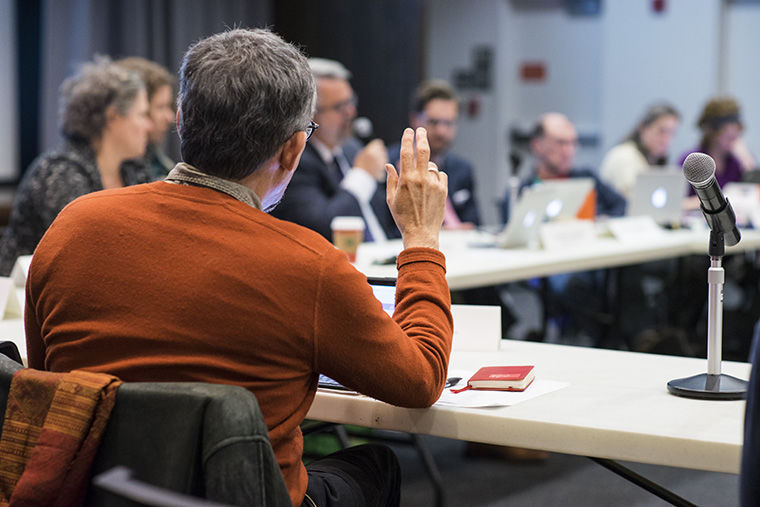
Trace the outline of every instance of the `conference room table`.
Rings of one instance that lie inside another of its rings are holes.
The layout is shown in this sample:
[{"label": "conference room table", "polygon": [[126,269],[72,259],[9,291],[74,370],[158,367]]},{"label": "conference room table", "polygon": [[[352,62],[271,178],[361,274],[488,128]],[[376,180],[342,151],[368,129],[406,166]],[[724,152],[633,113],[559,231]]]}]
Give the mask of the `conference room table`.
[{"label": "conference room table", "polygon": [[[533,364],[536,369],[536,379],[547,379],[569,383],[566,387],[511,406],[486,408],[466,408],[436,405],[426,409],[399,408],[364,396],[319,391],[306,418],[327,422],[356,425],[460,440],[529,448],[609,460],[618,460],[735,474],[739,472],[743,435],[744,401],[711,401],[682,398],[669,394],[666,387],[667,381],[706,372],[706,360],[700,359],[502,339],[499,351],[481,352],[454,351],[451,358],[450,370],[476,371],[480,366]],[[723,372],[742,379],[749,379],[750,364],[723,361]]]},{"label": "conference room table", "polygon": [[[662,233],[643,241],[623,241],[603,233],[593,241],[558,249],[518,248],[500,248],[495,246],[493,234],[476,230],[466,231],[442,231],[439,248],[446,254],[447,280],[452,290],[475,288],[568,272],[615,267],[698,254],[707,255],[709,233],[707,229],[680,229],[676,230],[663,230]],[[382,243],[366,243],[359,246],[355,267],[369,277],[393,278],[398,274],[392,258],[403,249],[401,240],[393,240]],[[742,239],[738,245],[726,248],[726,255],[760,249],[760,231],[748,229],[742,231]]]},{"label": "conference room table", "polygon": [[[493,444],[508,445],[587,456],[607,460],[619,460],[738,474],[743,436],[744,401],[716,402],[678,398],[666,392],[667,381],[706,372],[706,360],[700,359],[507,340],[503,340],[499,353],[454,353],[451,367],[475,370],[482,365],[535,363],[539,376],[570,382],[569,387],[509,408],[467,409],[437,406],[424,410],[401,409],[367,398],[320,392],[307,417],[317,420],[358,425]],[[601,223],[597,239],[559,249],[496,248],[493,234],[480,231],[443,231],[439,246],[446,255],[448,284],[452,290],[474,288],[575,271],[609,268],[694,255],[707,255],[710,230],[704,227],[667,230],[639,241],[624,241],[612,236]],[[393,278],[398,274],[391,260],[402,248],[401,241],[361,244],[355,266],[369,277]],[[726,248],[726,256],[760,249],[760,231],[743,229],[740,244]],[[748,380],[749,364],[723,362],[724,372]],[[677,505],[689,505],[674,497],[666,499]]]},{"label": "conference room table", "polygon": [[[667,381],[706,372],[706,361],[701,359],[508,340],[502,340],[499,351],[479,352],[455,351],[450,368],[474,371],[484,365],[535,364],[537,377],[569,383],[567,387],[512,406],[496,408],[469,408],[436,406],[426,409],[402,409],[362,396],[353,396],[319,391],[307,417],[314,420],[355,425],[477,442],[523,447],[611,460],[620,460],[727,473],[739,473],[744,409],[744,401],[703,401],[676,397],[666,392]],[[650,241],[621,241],[606,234],[591,243],[558,250],[504,249],[484,245],[491,244],[494,236],[478,231],[443,232],[440,244],[447,258],[447,278],[451,289],[473,288],[572,271],[612,267],[695,254],[707,254],[708,230],[668,230]],[[396,267],[389,259],[403,248],[400,241],[361,245],[355,266],[369,277],[396,277]],[[18,319],[0,320],[0,335],[17,343],[26,357],[22,320]],[[741,243],[727,249],[727,255],[760,248],[760,231],[744,231]],[[723,362],[724,372],[746,380],[750,376],[748,363]]]}]

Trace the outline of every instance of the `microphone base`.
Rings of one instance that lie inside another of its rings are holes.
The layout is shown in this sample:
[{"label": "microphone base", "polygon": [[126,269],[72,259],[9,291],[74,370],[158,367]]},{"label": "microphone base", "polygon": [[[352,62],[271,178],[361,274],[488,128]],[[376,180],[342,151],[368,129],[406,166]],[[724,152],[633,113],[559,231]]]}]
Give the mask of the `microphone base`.
[{"label": "microphone base", "polygon": [[746,397],[748,382],[729,375],[723,374],[717,375],[704,373],[689,377],[672,380],[667,384],[668,391],[672,394],[683,397],[696,399],[715,400],[740,400]]}]

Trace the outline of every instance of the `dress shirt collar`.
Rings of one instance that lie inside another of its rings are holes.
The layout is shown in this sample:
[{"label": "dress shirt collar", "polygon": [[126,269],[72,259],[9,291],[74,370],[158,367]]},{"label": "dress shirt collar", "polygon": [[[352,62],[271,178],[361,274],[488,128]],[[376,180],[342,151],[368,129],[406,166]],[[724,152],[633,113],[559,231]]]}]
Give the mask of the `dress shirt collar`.
[{"label": "dress shirt collar", "polygon": [[329,165],[336,157],[343,154],[342,146],[337,146],[331,150],[323,143],[314,137],[312,137],[309,141],[325,164]]},{"label": "dress shirt collar", "polygon": [[261,201],[254,191],[247,187],[238,183],[212,175],[207,174],[200,171],[194,167],[188,164],[179,162],[171,171],[164,180],[173,183],[200,186],[213,189],[226,194],[258,210],[262,210],[262,206]]}]

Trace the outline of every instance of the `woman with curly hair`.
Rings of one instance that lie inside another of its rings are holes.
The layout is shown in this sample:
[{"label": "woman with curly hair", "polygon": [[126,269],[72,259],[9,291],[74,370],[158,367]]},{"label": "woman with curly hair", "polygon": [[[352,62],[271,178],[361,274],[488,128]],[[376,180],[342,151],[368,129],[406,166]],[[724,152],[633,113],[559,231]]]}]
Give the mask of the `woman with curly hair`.
[{"label": "woman with curly hair", "polygon": [[39,157],[33,162],[20,183],[9,222],[0,241],[0,275],[8,276],[18,256],[31,254],[47,229],[62,209],[79,196],[96,191],[150,182],[150,174],[146,167],[133,164],[121,166],[125,160],[141,157],[145,151],[150,123],[145,85],[137,75],[118,66],[106,58],[83,64],[77,73],[65,80],[60,89],[60,128],[64,140],[61,146]]}]

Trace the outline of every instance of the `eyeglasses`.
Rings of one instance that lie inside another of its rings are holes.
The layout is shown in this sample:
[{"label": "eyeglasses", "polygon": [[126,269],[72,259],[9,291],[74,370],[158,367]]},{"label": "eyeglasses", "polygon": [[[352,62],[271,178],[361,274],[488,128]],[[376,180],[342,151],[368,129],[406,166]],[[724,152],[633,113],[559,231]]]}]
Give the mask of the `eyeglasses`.
[{"label": "eyeglasses", "polygon": [[318,124],[312,120],[310,120],[309,124],[306,128],[305,131],[307,136],[306,141],[308,142],[314,132],[315,131],[319,128],[319,124]]},{"label": "eyeglasses", "polygon": [[319,107],[317,109],[317,113],[324,113],[330,111],[334,111],[338,112],[343,113],[351,106],[356,107],[358,103],[356,96],[349,97],[350,98],[332,105]]},{"label": "eyeglasses", "polygon": [[435,128],[441,126],[449,129],[453,128],[457,126],[457,119],[445,119],[428,117],[427,115],[423,114],[419,118],[427,127],[431,128]]}]

